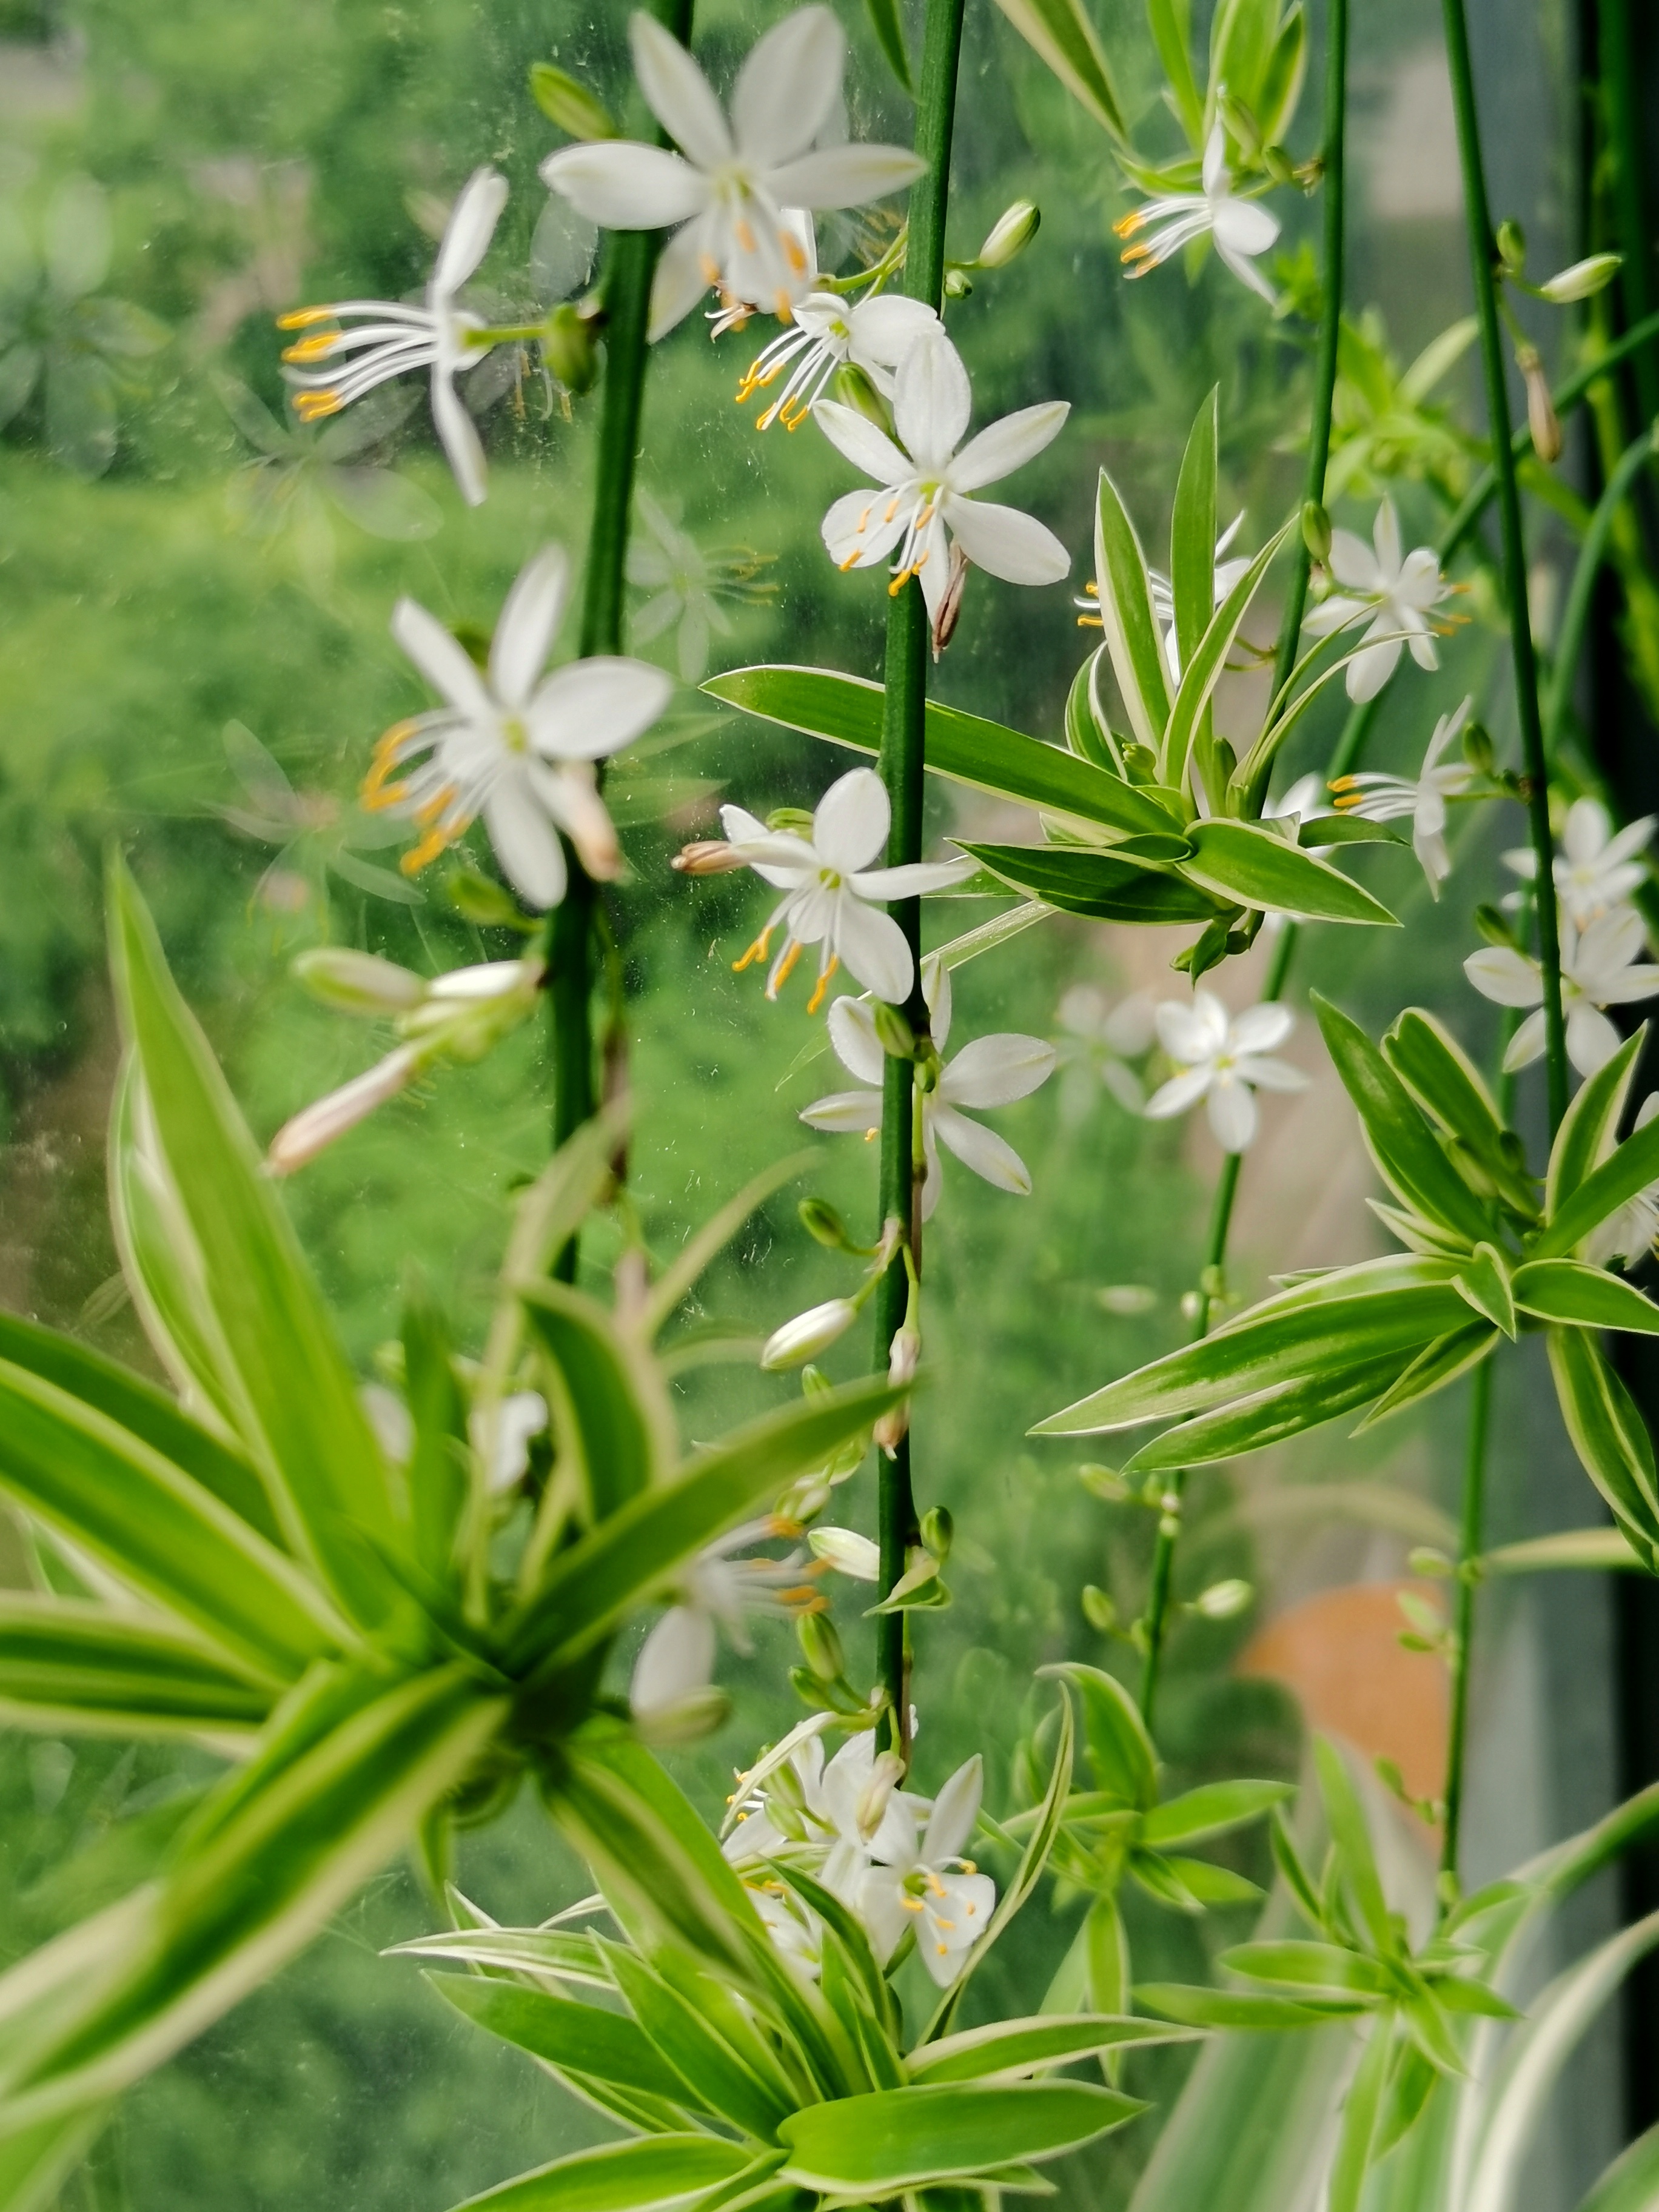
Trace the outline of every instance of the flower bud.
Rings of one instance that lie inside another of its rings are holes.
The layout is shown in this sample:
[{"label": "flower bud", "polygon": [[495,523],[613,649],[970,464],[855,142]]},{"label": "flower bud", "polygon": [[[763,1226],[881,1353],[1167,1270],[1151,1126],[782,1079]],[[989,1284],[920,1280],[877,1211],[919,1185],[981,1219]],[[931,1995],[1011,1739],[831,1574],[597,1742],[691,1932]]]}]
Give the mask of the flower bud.
[{"label": "flower bud", "polygon": [[832,1527],[811,1531],[808,1540],[814,1555],[825,1560],[831,1568],[854,1580],[873,1584],[878,1581],[880,1571],[879,1547],[872,1540],[848,1529]]},{"label": "flower bud", "polygon": [[1553,304],[1571,304],[1595,295],[1609,283],[1621,265],[1622,257],[1616,253],[1604,252],[1588,257],[1567,267],[1543,283],[1538,289]]},{"label": "flower bud", "polygon": [[1332,548],[1332,526],[1328,514],[1321,503],[1310,500],[1304,502],[1302,509],[1301,526],[1304,543],[1312,559],[1322,567],[1328,565]]},{"label": "flower bud", "polygon": [[1239,1578],[1229,1578],[1212,1584],[1189,1603],[1188,1610],[1201,1618],[1219,1621],[1235,1618],[1248,1608],[1255,1597],[1251,1583]]},{"label": "flower bud", "polygon": [[777,1371],[804,1363],[837,1340],[857,1319],[859,1309],[850,1299],[833,1298],[793,1318],[772,1334],[763,1350],[760,1365],[768,1371]]},{"label": "flower bud", "polygon": [[1109,1467],[1095,1463],[1086,1463],[1075,1469],[1078,1479],[1091,1493],[1107,1502],[1124,1503],[1131,1496],[1131,1486],[1121,1475]]},{"label": "flower bud", "polygon": [[1492,775],[1496,764],[1495,747],[1490,732],[1482,723],[1472,719],[1466,726],[1462,738],[1462,747],[1467,763],[1482,775]]},{"label": "flower bud", "polygon": [[816,1242],[829,1249],[851,1249],[850,1235],[842,1218],[835,1208],[821,1199],[810,1197],[799,1201],[798,1214],[802,1225]]},{"label": "flower bud", "polygon": [[599,374],[599,360],[591,323],[575,306],[567,301],[554,307],[544,320],[540,343],[544,362],[556,381],[574,394],[590,391]]},{"label": "flower bud", "polygon": [[747,865],[730,843],[723,840],[701,840],[688,843],[671,860],[670,866],[675,872],[695,877],[700,877],[735,871]]},{"label": "flower bud", "polygon": [[1417,1547],[1408,1553],[1408,1566],[1413,1574],[1424,1577],[1446,1578],[1455,1572],[1455,1562],[1443,1552],[1433,1547]]},{"label": "flower bud", "polygon": [[350,1013],[374,1016],[404,1012],[422,1004],[428,991],[427,981],[413,972],[377,956],[344,948],[319,947],[299,955],[291,965],[294,976],[315,997],[332,1008]]},{"label": "flower bud", "polygon": [[867,1844],[875,1837],[886,1814],[894,1789],[902,1778],[905,1771],[902,1759],[892,1750],[878,1753],[873,1761],[870,1778],[860,1795],[854,1813],[854,1823],[862,1839]]},{"label": "flower bud", "polygon": [[871,380],[856,364],[846,362],[836,371],[833,385],[834,397],[886,433],[890,433],[891,419],[888,407]]},{"label": "flower bud", "polygon": [[1218,106],[1223,122],[1247,161],[1253,161],[1260,158],[1262,149],[1261,134],[1252,112],[1224,88],[1218,94]]},{"label": "flower bud", "polygon": [[1028,246],[1036,235],[1041,224],[1040,209],[1030,199],[1019,199],[1009,205],[987,236],[975,258],[975,265],[983,269],[997,269],[1008,265]]},{"label": "flower bud", "polygon": [[1157,1306],[1158,1295],[1155,1288],[1143,1284],[1121,1284],[1099,1287],[1095,1293],[1096,1303],[1105,1311],[1117,1316],[1135,1316],[1151,1312]]},{"label": "flower bud", "polygon": [[769,831],[790,833],[810,837],[813,830],[814,818],[811,810],[798,807],[780,807],[773,810],[768,814],[766,825]]},{"label": "flower bud", "polygon": [[1262,165],[1275,184],[1289,186],[1303,183],[1305,176],[1310,188],[1322,172],[1322,166],[1316,158],[1308,164],[1307,171],[1299,176],[1295,162],[1284,147],[1272,143],[1261,149]]},{"label": "flower bud", "polygon": [[265,1164],[273,1175],[286,1175],[307,1164],[331,1143],[407,1085],[420,1070],[422,1056],[416,1046],[403,1045],[362,1074],[293,1116],[272,1139]]},{"label": "flower bud", "polygon": [[731,1700],[725,1690],[711,1686],[690,1692],[673,1704],[633,1715],[634,1730],[640,1741],[655,1748],[669,1748],[703,1739],[721,1726],[731,1711]]},{"label": "flower bud", "polygon": [[1547,465],[1558,460],[1563,447],[1563,434],[1538,349],[1528,345],[1518,349],[1516,360],[1524,380],[1529,432],[1537,457]]},{"label": "flower bud", "polygon": [[1115,1631],[1119,1615],[1115,1603],[1107,1593],[1096,1585],[1085,1585],[1080,1600],[1081,1608],[1087,1623],[1101,1633],[1109,1634]]},{"label": "flower bud", "polygon": [[961,299],[970,295],[973,289],[971,281],[962,266],[950,266],[945,272],[942,285],[943,295],[948,299]]},{"label": "flower bud", "polygon": [[1496,242],[1500,264],[1504,275],[1518,276],[1524,268],[1527,249],[1525,235],[1521,225],[1512,219],[1507,219],[1498,226]]},{"label": "flower bud", "polygon": [[872,1009],[873,1024],[878,1039],[887,1055],[900,1060],[909,1060],[915,1057],[916,1040],[913,1028],[901,1010],[878,1000]]},{"label": "flower bud", "polygon": [[889,1382],[896,1386],[908,1386],[915,1378],[921,1352],[921,1340],[919,1330],[906,1324],[895,1333],[890,1346]]},{"label": "flower bud", "polygon": [[1498,908],[1488,903],[1482,903],[1474,910],[1473,920],[1478,933],[1487,944],[1513,950],[1521,950],[1509,920]]},{"label": "flower bud", "polygon": [[575,139],[588,142],[613,139],[619,136],[618,127],[596,94],[568,73],[548,63],[532,64],[528,81],[532,98],[550,120]]},{"label": "flower bud", "polygon": [[841,1678],[845,1673],[845,1655],[839,1636],[827,1613],[820,1611],[800,1613],[797,1620],[797,1634],[805,1662],[817,1680],[830,1683]]},{"label": "flower bud", "polygon": [[946,1508],[936,1505],[923,1516],[921,1526],[922,1540],[928,1553],[942,1566],[948,1557],[954,1537],[953,1517]]}]

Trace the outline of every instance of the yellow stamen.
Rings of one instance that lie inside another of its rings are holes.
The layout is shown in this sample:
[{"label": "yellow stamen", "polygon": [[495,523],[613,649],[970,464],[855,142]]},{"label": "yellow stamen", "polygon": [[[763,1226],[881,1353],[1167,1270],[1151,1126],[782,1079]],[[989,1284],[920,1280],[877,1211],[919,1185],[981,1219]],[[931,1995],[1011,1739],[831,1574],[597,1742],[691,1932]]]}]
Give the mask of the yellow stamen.
[{"label": "yellow stamen", "polygon": [[705,253],[700,256],[699,263],[700,270],[707,283],[713,286],[717,284],[720,273],[719,265],[711,256]]},{"label": "yellow stamen", "polygon": [[326,358],[338,343],[340,333],[337,331],[325,332],[301,340],[283,349],[281,359],[289,362],[307,362]]},{"label": "yellow stamen", "polygon": [[823,1002],[829,982],[839,966],[839,957],[836,954],[821,974],[805,1010],[809,1016],[816,1015]]},{"label": "yellow stamen", "polygon": [[757,960],[764,960],[767,957],[773,925],[769,925],[751,945],[739,960],[732,963],[734,973],[741,973]]},{"label": "yellow stamen", "polygon": [[301,422],[307,425],[341,411],[345,404],[337,391],[331,389],[301,392],[295,396],[294,405]]},{"label": "yellow stamen", "polygon": [[733,234],[739,249],[747,254],[756,251],[757,242],[753,230],[746,220],[740,220],[734,225]]},{"label": "yellow stamen", "polygon": [[767,994],[769,1000],[775,1000],[779,992],[787,981],[805,948],[799,940],[792,940],[787,949],[774,979],[769,984]]},{"label": "yellow stamen", "polygon": [[793,321],[792,307],[787,291],[780,287],[775,295],[775,315],[779,321],[787,325]]},{"label": "yellow stamen", "polygon": [[400,866],[403,872],[410,876],[419,872],[441,854],[451,842],[451,837],[440,829],[434,829],[401,859]]},{"label": "yellow stamen", "polygon": [[276,319],[276,327],[281,330],[297,330],[309,327],[321,321],[331,321],[336,319],[335,311],[331,307],[318,306],[289,312]]},{"label": "yellow stamen", "polygon": [[1145,226],[1147,217],[1144,209],[1137,209],[1113,225],[1114,234],[1121,238],[1130,237]]},{"label": "yellow stamen", "polygon": [[1080,614],[1076,617],[1077,626],[1083,627],[1103,628],[1103,621],[1102,617],[1096,615]]},{"label": "yellow stamen", "polygon": [[1123,264],[1130,267],[1132,275],[1141,273],[1142,267],[1152,265],[1153,258],[1152,248],[1144,244],[1138,244],[1126,249],[1121,258]]},{"label": "yellow stamen", "polygon": [[780,240],[791,266],[798,275],[805,275],[808,266],[804,249],[793,232],[786,231],[780,232]]},{"label": "yellow stamen", "polygon": [[866,1131],[864,1139],[867,1144],[875,1141],[880,1133],[878,1128]]}]

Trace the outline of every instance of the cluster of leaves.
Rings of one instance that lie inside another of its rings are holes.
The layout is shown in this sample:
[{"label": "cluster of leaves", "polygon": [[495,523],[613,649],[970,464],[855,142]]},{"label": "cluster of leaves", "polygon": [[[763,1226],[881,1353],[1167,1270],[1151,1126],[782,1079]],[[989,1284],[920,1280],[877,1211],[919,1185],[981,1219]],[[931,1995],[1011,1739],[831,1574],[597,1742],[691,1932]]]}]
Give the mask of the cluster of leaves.
[{"label": "cluster of leaves", "polygon": [[1166,1419],[1177,1423],[1133,1454],[1126,1474],[1182,1468],[1235,1457],[1364,1407],[1364,1429],[1445,1387],[1524,1331],[1544,1330],[1562,1416],[1577,1453],[1644,1567],[1659,1561],[1659,1482],[1646,1427],[1598,1340],[1604,1329],[1659,1334],[1659,1309],[1632,1285],[1583,1256],[1595,1231],[1659,1177],[1659,1133],[1651,1124],[1618,1144],[1617,1133],[1644,1033],[1635,1035],[1577,1094],[1553,1144],[1540,1194],[1516,1133],[1504,1129],[1486,1085],[1442,1024],[1418,1008],[1403,1012],[1378,1048],[1333,1006],[1316,1002],[1326,1046],[1359,1114],[1370,1154],[1395,1202],[1372,1205],[1407,1253],[1305,1275],[1191,1346],[1156,1361],[1046,1419],[1036,1433],[1087,1435]]},{"label": "cluster of leaves", "polygon": [[[14,1320],[0,1336],[0,1490],[37,1532],[58,1588],[0,1600],[0,1701],[10,1718],[48,1729],[187,1735],[235,1750],[243,1762],[202,1798],[171,1843],[160,1875],[0,1976],[0,2205],[36,2203],[96,2130],[108,2100],[267,1977],[402,1845],[419,1836],[429,1865],[442,1866],[453,1822],[487,1817],[530,1771],[558,1817],[586,1844],[603,1796],[612,1834],[648,1818],[635,1802],[652,1787],[601,1688],[607,1648],[623,1617],[743,1511],[863,1431],[900,1395],[882,1383],[817,1395],[680,1461],[650,1340],[719,1243],[699,1237],[649,1293],[631,1330],[546,1272],[604,1186],[617,1129],[591,1123],[526,1195],[507,1262],[509,1288],[471,1404],[437,1316],[416,1304],[404,1333],[410,1455],[398,1466],[377,1440],[323,1304],[205,1040],[179,998],[136,888],[118,867],[111,879],[112,969],[129,1052],[114,1109],[110,1170],[118,1237],[131,1292],[182,1403],[67,1338]],[[526,1333],[556,1421],[557,1478],[503,1516],[471,1427],[514,1377]]]}]

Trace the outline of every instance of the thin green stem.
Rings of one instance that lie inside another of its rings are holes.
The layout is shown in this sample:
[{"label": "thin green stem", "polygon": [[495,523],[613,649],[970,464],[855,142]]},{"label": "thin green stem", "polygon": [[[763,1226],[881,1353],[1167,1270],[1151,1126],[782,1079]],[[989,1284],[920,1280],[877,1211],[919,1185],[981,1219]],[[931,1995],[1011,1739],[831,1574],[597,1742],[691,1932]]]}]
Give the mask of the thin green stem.
[{"label": "thin green stem", "polygon": [[[605,365],[579,641],[580,656],[619,653],[623,643],[627,553],[648,354],[647,331],[652,282],[661,241],[656,232],[615,232],[609,237],[602,290],[605,336]],[[568,881],[565,898],[550,918],[548,935],[550,1020],[555,1091],[552,1136],[556,1150],[592,1116],[597,1100],[593,1020],[595,889],[568,839],[563,841]],[[649,10],[681,44],[690,40],[693,0],[645,0]],[[574,1238],[556,1259],[555,1274],[574,1281],[579,1254]]]},{"label": "thin green stem", "polygon": [[1443,0],[1446,41],[1454,97],[1491,440],[1494,456],[1503,563],[1518,716],[1528,790],[1528,813],[1540,896],[1539,915],[1549,1118],[1552,1134],[1559,1127],[1567,1103],[1567,1071],[1557,909],[1553,896],[1553,860],[1547,776],[1534,653],[1528,615],[1525,548],[1498,299],[1497,252],[1488,204],[1464,0]]},{"label": "thin green stem", "polygon": [[1457,1587],[1450,1659],[1450,1716],[1443,1808],[1442,1851],[1443,1905],[1455,1900],[1467,1747],[1470,1653],[1474,1626],[1476,1575],[1474,1565],[1483,1550],[1486,1462],[1494,1361],[1489,1358],[1477,1369],[1472,1381],[1466,1448]]},{"label": "thin green stem", "polygon": [[[1304,492],[1306,501],[1322,505],[1329,453],[1334,398],[1337,374],[1344,283],[1346,73],[1348,30],[1347,0],[1330,0],[1328,10],[1322,185],[1324,197],[1322,305]],[[1284,607],[1275,664],[1273,696],[1283,695],[1295,669],[1310,577],[1310,553],[1304,538],[1299,538]]]},{"label": "thin green stem", "polygon": [[[1639,83],[1629,0],[1598,0],[1596,9],[1599,75],[1606,107],[1606,125],[1613,168],[1613,203],[1618,243],[1623,259],[1618,277],[1626,326],[1638,327],[1650,319],[1653,305],[1650,261],[1653,237],[1644,202],[1642,156],[1637,106]],[[1659,412],[1659,355],[1650,339],[1633,350],[1632,366],[1641,416],[1650,422]]]},{"label": "thin green stem", "polygon": [[[915,146],[929,166],[910,191],[903,286],[905,295],[938,309],[942,306],[945,225],[963,0],[928,0]],[[889,606],[882,744],[878,766],[892,808],[887,858],[890,866],[914,863],[921,855],[925,712],[929,621],[920,584],[912,576],[894,592]],[[882,1219],[899,1219],[910,1233],[912,1262],[921,1267],[919,1212],[913,1160],[914,1064],[890,1057],[885,1063],[880,1189]],[[917,1528],[908,1434],[890,1456],[880,1460],[878,1518],[881,1589],[885,1595],[900,1578]],[[891,1704],[901,1754],[908,1756],[909,1694],[904,1613],[883,1616],[878,1624],[878,1675]],[[902,1259],[895,1257],[877,1297],[876,1362],[884,1370],[893,1335],[902,1323],[910,1286]],[[927,1012],[921,988],[921,901],[908,898],[890,907],[912,951],[915,977],[905,1011],[919,1038],[927,1035]]]},{"label": "thin green stem", "polygon": [[1577,663],[1589,621],[1596,579],[1618,515],[1638,476],[1656,453],[1653,432],[1649,429],[1632,442],[1616,464],[1582,540],[1558,638],[1544,717],[1545,738],[1549,756],[1553,757],[1559,747],[1571,706]]}]

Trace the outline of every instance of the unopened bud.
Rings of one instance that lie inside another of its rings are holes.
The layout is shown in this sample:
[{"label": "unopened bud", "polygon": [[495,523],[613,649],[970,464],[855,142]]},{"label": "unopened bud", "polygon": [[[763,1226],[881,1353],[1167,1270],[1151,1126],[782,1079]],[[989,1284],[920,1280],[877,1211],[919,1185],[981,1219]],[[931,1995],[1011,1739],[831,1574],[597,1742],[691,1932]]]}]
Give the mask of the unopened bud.
[{"label": "unopened bud", "polygon": [[879,1547],[871,1540],[846,1528],[830,1527],[811,1531],[807,1540],[815,1556],[826,1561],[831,1568],[854,1581],[873,1584],[878,1581],[880,1571]]},{"label": "unopened bud", "polygon": [[990,230],[975,258],[975,266],[985,269],[1002,268],[1013,261],[1034,240],[1041,223],[1040,209],[1030,199],[1019,199],[1010,205]]},{"label": "unopened bud", "polygon": [[307,1164],[325,1148],[404,1088],[415,1078],[422,1064],[422,1055],[415,1046],[404,1044],[357,1078],[297,1114],[278,1131],[269,1149],[265,1165],[273,1175],[286,1175]]},{"label": "unopened bud", "polygon": [[890,432],[892,422],[887,404],[868,376],[855,363],[844,362],[836,374],[833,388],[836,399],[856,411],[884,432]]},{"label": "unopened bud", "polygon": [[805,1311],[783,1324],[768,1340],[762,1352],[760,1365],[769,1371],[777,1371],[802,1364],[835,1343],[858,1318],[859,1308],[849,1299],[836,1297]]},{"label": "unopened bud", "polygon": [[845,1655],[839,1636],[828,1615],[821,1611],[800,1613],[797,1620],[797,1634],[806,1664],[819,1681],[829,1682],[838,1680],[845,1673]]},{"label": "unopened bud", "polygon": [[1538,289],[1554,304],[1571,304],[1595,295],[1607,285],[1620,268],[1622,257],[1613,252],[1595,254],[1570,265],[1543,283]]},{"label": "unopened bud", "polygon": [[1536,349],[1528,345],[1517,349],[1516,361],[1525,385],[1528,425],[1533,445],[1538,458],[1547,465],[1558,459],[1563,448],[1563,434],[1540,357]]},{"label": "unopened bud", "polygon": [[941,1567],[949,1556],[954,1535],[953,1517],[946,1508],[936,1505],[921,1518],[921,1540],[929,1553]]},{"label": "unopened bud", "polygon": [[942,290],[946,299],[961,299],[971,295],[973,285],[963,268],[957,265],[947,268],[943,277]]},{"label": "unopened bud", "polygon": [[546,367],[555,380],[571,392],[580,394],[591,389],[599,376],[599,359],[592,324],[574,304],[565,302],[552,308],[543,326],[540,343]]},{"label": "unopened bud", "polygon": [[[918,1331],[907,1326],[896,1332],[890,1346],[889,1382],[896,1387],[908,1387],[914,1380],[921,1355],[921,1340]],[[890,1455],[908,1431],[909,1422],[909,1405],[907,1400],[889,1409],[876,1422],[873,1431],[874,1443]]]},{"label": "unopened bud", "polygon": [[1076,1469],[1077,1478],[1092,1494],[1108,1502],[1118,1503],[1125,1501],[1131,1494],[1130,1486],[1116,1471],[1107,1466],[1087,1462]]},{"label": "unopened bud", "polygon": [[854,1823],[863,1841],[867,1844],[876,1836],[886,1813],[894,1790],[904,1776],[904,1763],[895,1752],[888,1751],[878,1753],[872,1763],[870,1778],[858,1801],[854,1814]]},{"label": "unopened bud", "polygon": [[1189,1603],[1189,1611],[1204,1619],[1220,1621],[1235,1618],[1248,1608],[1254,1598],[1254,1589],[1249,1583],[1239,1578],[1229,1578],[1212,1584]]},{"label": "unopened bud", "polygon": [[1218,106],[1223,121],[1247,161],[1253,161],[1259,159],[1262,149],[1261,131],[1251,112],[1224,88],[1218,95]]},{"label": "unopened bud", "polygon": [[671,860],[671,867],[679,873],[698,877],[732,872],[747,865],[730,843],[723,840],[701,840],[688,843]]},{"label": "unopened bud", "polygon": [[1085,1585],[1080,1600],[1081,1608],[1086,1621],[1099,1632],[1109,1634],[1115,1629],[1118,1619],[1118,1610],[1113,1599],[1097,1585]]},{"label": "unopened bud", "polygon": [[766,817],[766,825],[769,831],[793,834],[811,837],[815,819],[811,810],[802,808],[784,806],[773,809]]},{"label": "unopened bud", "polygon": [[726,1692],[713,1685],[691,1692],[672,1704],[633,1715],[634,1732],[641,1742],[661,1749],[700,1741],[720,1728],[731,1711],[731,1700]]},{"label": "unopened bud", "polygon": [[900,1060],[914,1059],[916,1042],[913,1028],[901,1009],[878,1000],[872,1009],[873,1024],[878,1039],[887,1055]]},{"label": "unopened bud", "polygon": [[1486,942],[1492,945],[1518,950],[1514,932],[1506,916],[1498,908],[1488,903],[1482,903],[1474,909],[1473,918],[1475,927]]},{"label": "unopened bud", "polygon": [[1114,1316],[1127,1317],[1143,1315],[1155,1310],[1158,1295],[1155,1288],[1143,1284],[1120,1284],[1099,1287],[1095,1293],[1096,1302],[1103,1310]]},{"label": "unopened bud", "polygon": [[1407,1564],[1412,1573],[1422,1577],[1445,1578],[1455,1573],[1455,1563],[1444,1552],[1431,1547],[1417,1547],[1409,1553]]},{"label": "unopened bud", "polygon": [[1472,720],[1466,726],[1462,738],[1462,746],[1466,761],[1480,775],[1492,775],[1496,763],[1495,747],[1491,734],[1482,723]]},{"label": "unopened bud", "polygon": [[[1293,159],[1284,147],[1271,143],[1262,149],[1261,158],[1264,167],[1275,184],[1285,186],[1294,185],[1305,180],[1299,173]],[[1310,162],[1309,170],[1315,170],[1317,164]]]},{"label": "unopened bud", "polygon": [[1525,235],[1521,225],[1512,219],[1507,219],[1498,226],[1496,242],[1500,263],[1505,275],[1518,276],[1524,268],[1527,249]]},{"label": "unopened bud", "polygon": [[548,118],[574,138],[587,142],[612,139],[620,136],[617,125],[597,95],[568,73],[548,63],[532,64],[528,77],[532,95]]},{"label": "unopened bud", "polygon": [[1332,544],[1332,526],[1328,513],[1320,502],[1310,500],[1304,502],[1302,509],[1301,526],[1304,543],[1312,559],[1322,568],[1328,563]]},{"label": "unopened bud", "polygon": [[826,1201],[816,1197],[809,1197],[799,1201],[798,1208],[799,1218],[809,1235],[819,1244],[830,1249],[848,1249],[852,1241],[846,1225],[837,1211]]},{"label": "unopened bud", "polygon": [[355,1014],[380,1016],[408,1011],[425,1000],[428,987],[425,978],[378,956],[344,948],[319,947],[298,955],[291,967],[295,978],[316,998],[333,1008]]}]

